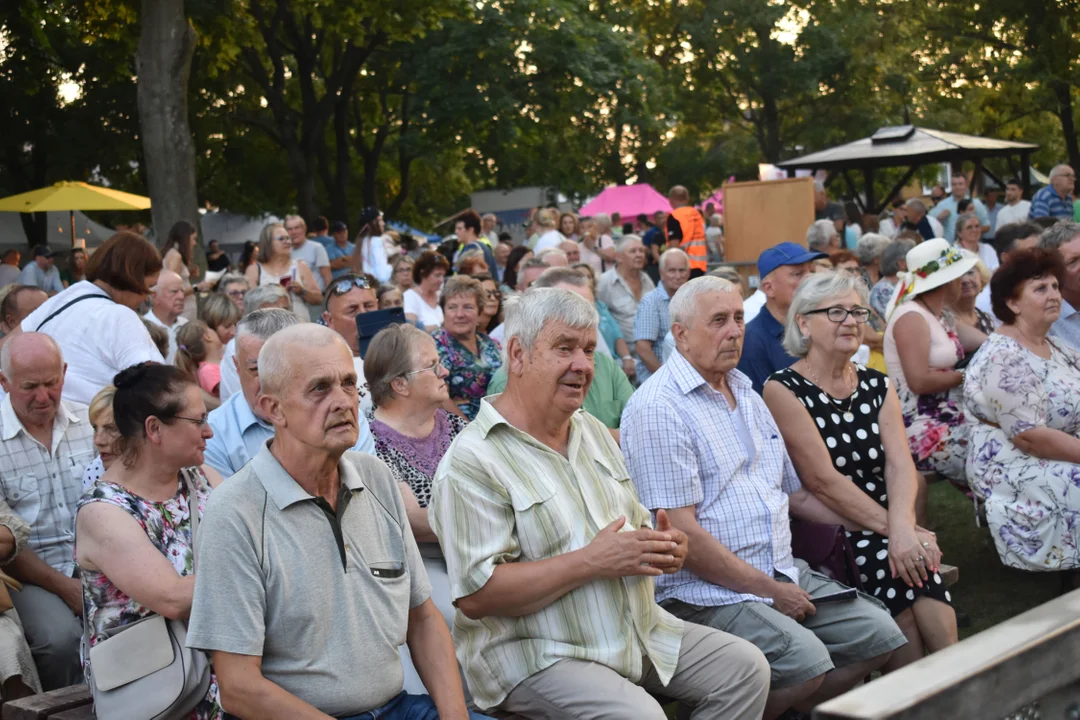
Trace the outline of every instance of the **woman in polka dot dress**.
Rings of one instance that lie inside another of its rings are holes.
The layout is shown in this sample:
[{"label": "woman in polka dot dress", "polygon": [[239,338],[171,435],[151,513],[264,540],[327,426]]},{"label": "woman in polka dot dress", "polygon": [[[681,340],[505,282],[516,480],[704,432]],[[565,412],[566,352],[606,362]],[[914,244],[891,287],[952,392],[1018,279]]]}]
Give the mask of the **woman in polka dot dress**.
[{"label": "woman in polka dot dress", "polygon": [[866,289],[861,280],[839,273],[817,273],[803,282],[794,298],[784,339],[786,350],[800,359],[790,368],[773,374],[762,393],[780,429],[801,481],[828,507],[841,517],[855,553],[865,591],[884,603],[910,642],[895,652],[886,669],[894,669],[957,641],[956,620],[949,595],[937,571],[941,556],[934,534],[915,525],[916,470],[908,450],[899,400],[886,375],[850,362],[861,340],[861,326],[868,320]]}]

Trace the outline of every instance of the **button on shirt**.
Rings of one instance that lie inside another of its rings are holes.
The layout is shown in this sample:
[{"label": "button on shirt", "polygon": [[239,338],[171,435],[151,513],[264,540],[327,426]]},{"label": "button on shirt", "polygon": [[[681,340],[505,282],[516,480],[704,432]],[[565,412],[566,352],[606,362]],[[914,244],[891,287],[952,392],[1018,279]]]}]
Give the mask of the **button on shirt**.
[{"label": "button on shirt", "polygon": [[754,320],[746,324],[743,350],[737,368],[751,380],[754,389],[759,395],[762,391],[764,383],[771,374],[791,366],[796,360],[783,348],[782,341],[784,326],[776,320],[768,308],[764,307]]},{"label": "button on shirt", "polygon": [[403,674],[398,648],[406,641],[409,611],[430,598],[430,585],[393,476],[385,464],[371,456],[346,453],[338,463],[341,487],[335,511],[324,499],[309,496],[264,446],[248,466],[212,493],[199,526],[198,551],[199,564],[187,637],[188,647],[262,657],[261,673],[269,680],[332,717],[354,716],[385,704],[402,690]]},{"label": "button on shirt", "polygon": [[[597,293],[598,299],[606,304],[612,315],[618,323],[624,339],[634,339],[634,323],[639,301],[623,277],[614,268],[600,275],[597,285]],[[649,275],[640,272],[642,298],[654,290],[655,285]]]},{"label": "button on shirt", "polygon": [[1052,324],[1049,332],[1055,338],[1066,344],[1080,353],[1080,312],[1062,298],[1059,319]]},{"label": "button on shirt", "polygon": [[[700,526],[743,561],[771,578],[776,571],[799,583],[791,547],[788,495],[802,489],[779,431],[763,400],[755,393],[748,378],[737,370],[728,373],[727,381],[737,403],[733,411],[722,394],[713,389],[680,353],[676,353],[631,399],[622,415],[622,443],[629,471],[644,504],[651,509],[693,507]],[[699,606],[721,606],[747,601],[771,602],[755,595],[733,591],[700,578],[685,568],[675,574],[657,577],[657,601],[676,599]]]},{"label": "button on shirt", "polygon": [[16,414],[9,395],[0,404],[0,442],[2,446],[0,457],[0,489],[2,500],[31,527],[29,547],[49,566],[68,577],[72,576],[74,569],[74,520],[78,501],[82,493],[83,471],[96,455],[87,406],[61,400],[54,423],[51,448],[44,447],[26,431]]},{"label": "button on shirt", "polygon": [[[274,434],[274,427],[256,417],[248,404],[243,392],[237,391],[219,407],[209,413],[208,422],[215,435],[206,442],[205,461],[226,478],[236,473],[255,456]],[[361,411],[358,418],[359,430],[358,441],[351,450],[374,455],[374,440],[366,418]]]},{"label": "button on shirt", "polygon": [[[638,500],[618,447],[601,421],[581,411],[572,416],[566,457],[509,424],[485,399],[475,420],[458,435],[440,463],[434,479],[428,516],[446,557],[452,596],[455,600],[480,591],[501,563],[548,559],[585,547],[599,531],[622,515],[628,519],[623,531],[652,526],[648,513]],[[656,604],[652,576],[593,580],[571,591],[536,612],[519,617],[488,617],[474,621],[457,611],[453,631],[455,647],[477,705],[488,709],[500,703],[521,681],[568,657],[604,665],[635,683],[642,677],[644,656],[648,656],[664,685],[671,679],[678,662],[683,624]]]},{"label": "button on shirt", "polygon": [[1058,194],[1052,185],[1047,185],[1036,192],[1033,196],[1028,214],[1029,220],[1041,217],[1052,217],[1062,219],[1072,220],[1074,216],[1074,198],[1070,193],[1063,198]]},{"label": "button on shirt", "polygon": [[[670,296],[662,283],[643,297],[639,305],[634,322],[634,341],[645,340],[650,342],[654,353],[662,365],[667,355],[663,341],[671,325],[669,314]],[[648,379],[651,374],[639,358],[636,362],[636,370],[639,383]]]}]

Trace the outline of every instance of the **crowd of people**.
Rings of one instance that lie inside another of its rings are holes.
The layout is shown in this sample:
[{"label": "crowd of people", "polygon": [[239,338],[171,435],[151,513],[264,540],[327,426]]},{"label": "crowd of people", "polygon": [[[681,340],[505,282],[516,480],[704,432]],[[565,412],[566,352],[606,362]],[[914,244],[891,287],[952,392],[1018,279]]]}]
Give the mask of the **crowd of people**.
[{"label": "crowd of people", "polygon": [[[196,228],[177,222],[160,251],[138,233],[119,232],[59,275],[45,247],[22,270],[5,255],[0,296],[0,551],[11,601],[0,615],[0,681],[4,700],[88,681],[99,704],[124,684],[146,688],[159,667],[133,667],[132,643],[169,643],[149,621],[184,625],[194,691],[168,700],[176,716],[196,718],[665,718],[664,702],[680,702],[697,718],[795,718],[879,672],[890,672],[958,641],[956,612],[941,573],[944,553],[927,519],[926,482],[947,479],[972,497],[1005,565],[1033,571],[1062,571],[1070,589],[1080,569],[1080,225],[1072,221],[1073,170],[1062,165],[1029,204],[1010,182],[1004,204],[968,196],[968,178],[957,173],[939,202],[910,198],[856,225],[819,185],[805,242],[785,241],[760,254],[756,289],[723,259],[722,215],[692,207],[686,188],[671,188],[672,212],[633,220],[537,209],[524,244],[497,235],[497,218],[468,211],[456,218],[454,237],[431,249],[388,236],[380,211],[365,207],[356,229],[322,218],[269,223],[237,263],[212,244],[205,276],[193,262]],[[850,568],[814,560],[808,527],[827,527],[854,557]],[[361,333],[365,313],[391,312],[373,338]]]}]

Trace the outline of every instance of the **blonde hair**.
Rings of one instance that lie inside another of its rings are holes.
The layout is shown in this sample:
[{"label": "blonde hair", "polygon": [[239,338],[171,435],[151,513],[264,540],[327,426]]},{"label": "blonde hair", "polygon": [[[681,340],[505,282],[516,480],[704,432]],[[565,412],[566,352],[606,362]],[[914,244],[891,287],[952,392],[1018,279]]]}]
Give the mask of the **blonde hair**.
[{"label": "blonde hair", "polygon": [[204,339],[205,334],[211,331],[205,322],[198,320],[186,323],[178,328],[176,334],[177,350],[175,360],[175,365],[194,382],[198,382],[198,369],[200,364],[205,361],[208,354]]},{"label": "blonde hair", "polygon": [[112,412],[113,399],[116,392],[116,387],[110,384],[101,389],[92,399],[88,407],[88,416],[92,424],[95,424],[95,418],[100,417],[101,414],[106,411]]},{"label": "blonde hair", "polygon": [[269,262],[271,258],[273,237],[275,228],[285,229],[283,223],[273,222],[265,225],[260,234],[257,246],[257,254],[256,258],[258,262],[263,263]]},{"label": "blonde hair", "polygon": [[206,323],[209,328],[216,331],[220,327],[224,327],[237,324],[242,316],[242,312],[228,296],[220,293],[215,293],[208,296],[203,302],[198,313],[198,319]]}]

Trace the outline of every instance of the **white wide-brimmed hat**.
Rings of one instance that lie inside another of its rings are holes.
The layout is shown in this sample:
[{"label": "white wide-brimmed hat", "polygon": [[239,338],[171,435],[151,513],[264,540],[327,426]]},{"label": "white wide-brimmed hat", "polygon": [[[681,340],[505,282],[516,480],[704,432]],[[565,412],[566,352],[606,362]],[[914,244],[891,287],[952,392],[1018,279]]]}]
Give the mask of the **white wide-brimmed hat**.
[{"label": "white wide-brimmed hat", "polygon": [[908,271],[899,273],[896,289],[886,311],[886,318],[890,317],[894,308],[898,305],[921,294],[939,287],[959,278],[973,268],[979,260],[977,256],[961,248],[955,247],[943,238],[935,238],[917,245],[907,253],[906,260]]}]

